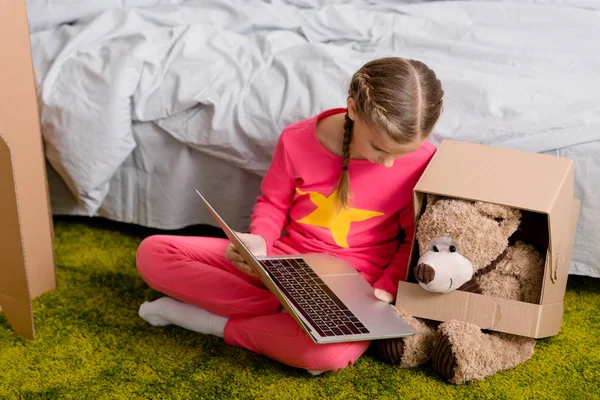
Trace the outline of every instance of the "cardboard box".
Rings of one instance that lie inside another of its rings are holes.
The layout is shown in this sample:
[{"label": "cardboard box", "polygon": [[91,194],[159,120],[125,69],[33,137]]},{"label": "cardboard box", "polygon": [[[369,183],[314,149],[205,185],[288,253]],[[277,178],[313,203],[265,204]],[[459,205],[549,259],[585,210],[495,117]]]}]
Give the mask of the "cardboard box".
[{"label": "cardboard box", "polygon": [[31,300],[56,287],[52,235],[52,226],[41,132],[40,127],[25,1],[0,0],[0,45],[0,151],[0,306],[14,331],[25,338],[34,339],[35,332]]},{"label": "cardboard box", "polygon": [[455,319],[473,323],[484,329],[536,338],[550,337],[559,333],[563,316],[563,303],[575,234],[580,202],[574,198],[574,166],[570,159],[489,146],[447,140],[443,142],[414,189],[415,222],[425,209],[426,193],[464,199],[484,201],[513,207],[522,210],[523,215],[520,234],[528,237],[524,241],[532,244],[546,257],[543,284],[540,304],[533,304],[481,295],[462,291],[456,291],[445,294],[426,291],[417,284],[412,272],[419,258],[419,251],[416,239],[413,243],[406,281],[399,284],[396,303],[415,316],[438,321]]}]

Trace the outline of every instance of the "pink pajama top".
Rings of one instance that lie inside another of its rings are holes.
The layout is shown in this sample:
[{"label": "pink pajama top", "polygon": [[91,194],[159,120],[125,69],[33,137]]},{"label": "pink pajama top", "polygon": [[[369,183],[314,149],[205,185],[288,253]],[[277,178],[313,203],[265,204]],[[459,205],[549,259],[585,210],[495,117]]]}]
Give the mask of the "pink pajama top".
[{"label": "pink pajama top", "polygon": [[[395,161],[391,169],[367,160],[351,159],[348,166],[351,195],[348,209],[336,207],[336,189],[342,170],[342,157],[334,154],[321,145],[316,136],[316,124],[319,119],[337,113],[343,113],[345,109],[334,109],[323,112],[315,117],[290,125],[284,129],[276,145],[271,165],[264,178],[261,186],[262,192],[253,210],[250,232],[262,236],[266,240],[270,255],[276,248],[278,253],[305,253],[316,252],[332,254],[350,262],[374,288],[382,289],[395,295],[399,281],[405,279],[410,251],[414,233],[413,189],[436,150],[435,146],[426,141],[419,149]],[[400,243],[399,234],[402,229],[405,233],[405,239]]]}]

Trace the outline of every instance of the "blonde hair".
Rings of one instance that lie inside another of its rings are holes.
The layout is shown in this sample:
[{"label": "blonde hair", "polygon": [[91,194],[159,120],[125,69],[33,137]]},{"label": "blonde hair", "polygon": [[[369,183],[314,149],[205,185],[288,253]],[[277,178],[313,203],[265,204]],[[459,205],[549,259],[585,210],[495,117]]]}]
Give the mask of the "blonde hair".
[{"label": "blonde hair", "polygon": [[[369,126],[388,134],[393,141],[402,144],[410,143],[418,137],[426,138],[430,135],[442,112],[444,94],[441,83],[434,72],[423,63],[419,61],[394,57],[375,59],[364,65],[353,75],[348,92],[348,97],[355,100],[357,116]],[[337,190],[339,205],[347,208],[350,196],[348,167],[353,130],[353,123],[346,109],[343,143],[343,159],[342,172]]]}]

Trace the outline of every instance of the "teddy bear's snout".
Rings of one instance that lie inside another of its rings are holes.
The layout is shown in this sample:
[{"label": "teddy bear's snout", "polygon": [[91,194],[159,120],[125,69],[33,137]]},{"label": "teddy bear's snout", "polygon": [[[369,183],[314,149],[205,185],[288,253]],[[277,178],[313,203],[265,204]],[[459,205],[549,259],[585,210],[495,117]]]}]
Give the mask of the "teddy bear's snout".
[{"label": "teddy bear's snout", "polygon": [[421,283],[426,284],[430,283],[435,277],[435,271],[430,265],[423,263],[416,265],[414,272],[417,281]]},{"label": "teddy bear's snout", "polygon": [[472,263],[458,252],[444,251],[437,251],[433,250],[427,252],[420,257],[413,271],[415,278],[421,287],[431,292],[446,293],[455,290],[472,278],[474,272]]}]

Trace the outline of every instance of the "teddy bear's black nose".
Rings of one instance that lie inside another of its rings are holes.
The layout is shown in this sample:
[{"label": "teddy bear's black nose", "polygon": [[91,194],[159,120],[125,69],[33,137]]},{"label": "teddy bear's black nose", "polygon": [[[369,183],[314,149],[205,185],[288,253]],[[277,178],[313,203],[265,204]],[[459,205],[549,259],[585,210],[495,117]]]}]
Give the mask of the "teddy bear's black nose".
[{"label": "teddy bear's black nose", "polygon": [[414,270],[415,276],[418,282],[425,284],[430,283],[434,279],[435,275],[435,271],[432,267],[427,264],[422,264],[417,265]]}]

